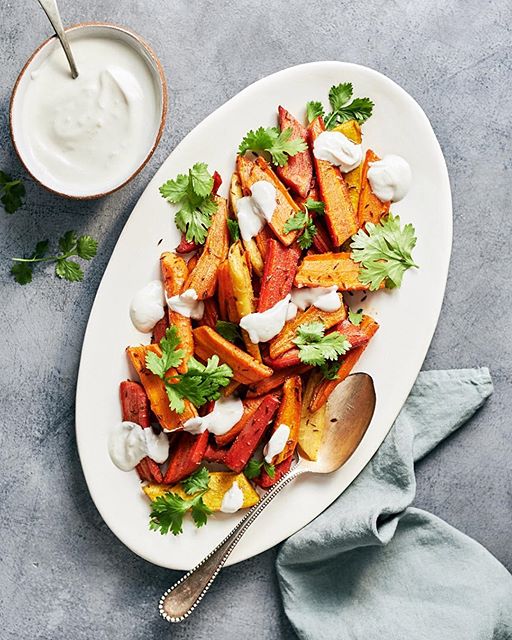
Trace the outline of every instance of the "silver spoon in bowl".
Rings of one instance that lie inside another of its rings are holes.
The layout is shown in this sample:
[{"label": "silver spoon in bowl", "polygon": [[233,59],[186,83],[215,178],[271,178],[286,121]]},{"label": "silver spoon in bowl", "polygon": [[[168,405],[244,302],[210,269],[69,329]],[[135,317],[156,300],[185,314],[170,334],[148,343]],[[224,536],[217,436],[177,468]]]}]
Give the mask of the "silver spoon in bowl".
[{"label": "silver spoon in bowl", "polygon": [[66,33],[63,26],[56,0],[38,0],[53,27],[56,34],[62,46],[70,67],[72,79],[76,79],[79,75],[77,67],[75,62],[73,56]]},{"label": "silver spoon in bowl", "polygon": [[376,397],[372,377],[365,373],[357,373],[351,375],[333,391],[327,404],[323,441],[319,453],[317,461],[313,462],[299,457],[298,463],[274,485],[262,498],[239,522],[223,541],[196,566],[165,592],[160,600],[159,609],[161,616],[169,622],[179,622],[188,617],[201,601],[233,550],[249,527],[281,490],[294,479],[304,473],[332,473],[341,467],[352,455],[361,441],[371,421],[375,409]]}]

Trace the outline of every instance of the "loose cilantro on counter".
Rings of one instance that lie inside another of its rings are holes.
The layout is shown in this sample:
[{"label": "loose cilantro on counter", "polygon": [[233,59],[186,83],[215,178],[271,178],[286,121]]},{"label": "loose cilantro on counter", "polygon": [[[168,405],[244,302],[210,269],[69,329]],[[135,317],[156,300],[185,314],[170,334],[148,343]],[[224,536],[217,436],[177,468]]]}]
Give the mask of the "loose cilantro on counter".
[{"label": "loose cilantro on counter", "polygon": [[320,116],[324,117],[324,122],[326,129],[331,129],[344,122],[350,120],[355,120],[360,123],[365,122],[372,114],[374,103],[368,98],[355,98],[349,103],[353,94],[353,84],[349,82],[332,86],[329,92],[329,99],[332,111],[326,115],[321,102],[315,101],[308,102],[306,106],[308,122],[312,122],[316,117]]},{"label": "loose cilantro on counter", "polygon": [[306,142],[301,138],[291,139],[292,129],[288,128],[280,132],[277,127],[270,127],[266,128],[260,127],[256,131],[250,130],[243,139],[239,146],[238,152],[241,156],[248,151],[257,152],[268,152],[274,164],[280,166],[286,165],[289,157],[306,150],[307,146]]},{"label": "loose cilantro on counter", "polygon": [[0,170],[0,191],[1,195],[0,200],[4,208],[6,213],[12,214],[22,205],[26,192],[24,185],[20,179],[15,180],[8,174]]}]

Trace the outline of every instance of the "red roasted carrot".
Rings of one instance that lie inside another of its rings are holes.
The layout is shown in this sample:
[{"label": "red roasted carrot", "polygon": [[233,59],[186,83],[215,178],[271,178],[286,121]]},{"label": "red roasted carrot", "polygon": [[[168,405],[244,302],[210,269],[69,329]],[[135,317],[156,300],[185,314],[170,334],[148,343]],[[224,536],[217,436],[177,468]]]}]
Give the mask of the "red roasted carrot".
[{"label": "red roasted carrot", "polygon": [[194,241],[187,241],[184,233],[182,233],[181,241],[175,251],[179,254],[185,254],[189,253],[198,249],[198,247]]},{"label": "red roasted carrot", "polygon": [[244,428],[246,424],[250,421],[262,402],[264,398],[257,398],[255,399],[247,399],[243,401],[244,408],[244,412],[240,420],[225,434],[215,436],[216,443],[220,446],[224,446],[232,442]]},{"label": "red roasted carrot", "polygon": [[259,476],[254,479],[254,482],[262,488],[267,489],[274,485],[277,481],[281,479],[284,474],[288,472],[290,468],[293,461],[294,456],[292,455],[282,462],[274,466],[274,476],[270,477],[265,469],[263,467]]},{"label": "red roasted carrot", "polygon": [[301,364],[299,353],[300,353],[298,348],[292,348],[281,355],[275,358],[268,357],[264,358],[264,363],[268,366],[274,370],[280,370],[289,367],[297,366]]},{"label": "red roasted carrot", "polygon": [[316,233],[313,237],[313,245],[319,253],[324,253],[332,251],[333,247],[332,243],[331,238],[321,219],[320,220],[318,216],[314,216],[314,220],[316,229]]},{"label": "red roasted carrot", "polygon": [[[310,152],[308,148],[306,150],[288,158],[287,163],[283,167],[276,166],[276,173],[285,185],[294,191],[301,197],[306,197],[309,191],[313,175],[313,166]],[[307,140],[307,129],[283,107],[279,106],[278,110],[279,118],[279,125],[282,132],[290,127],[292,131],[290,139],[293,140],[301,138],[305,141]]]},{"label": "red roasted carrot", "polygon": [[248,398],[254,398],[259,397],[282,386],[288,377],[296,375],[301,375],[310,369],[311,365],[300,364],[302,365],[290,367],[274,372],[272,376],[255,383],[250,384],[246,396]]},{"label": "red roasted carrot", "polygon": [[220,174],[216,171],[214,171],[213,176],[213,182],[212,193],[213,195],[217,195],[219,189],[222,183],[222,178]]},{"label": "red roasted carrot", "polygon": [[228,450],[227,448],[219,447],[213,443],[209,443],[205,451],[203,458],[205,462],[223,463],[226,454]]},{"label": "red roasted carrot", "polygon": [[262,402],[250,421],[246,424],[229,449],[224,461],[227,467],[239,473],[243,469],[259,444],[268,425],[274,416],[278,408],[279,404],[278,396],[268,395]]},{"label": "red roasted carrot", "polygon": [[219,317],[219,313],[217,305],[215,298],[209,298],[204,301],[204,312],[203,316],[201,320],[198,324],[208,326],[215,330],[216,324]]},{"label": "red roasted carrot", "polygon": [[208,444],[208,432],[206,431],[197,436],[191,434],[187,432],[180,433],[175,448],[171,450],[169,464],[163,480],[164,484],[175,484],[195,471],[203,459],[206,448]]},{"label": "red roasted carrot", "polygon": [[169,326],[168,318],[166,313],[162,319],[157,322],[153,329],[152,342],[158,344],[165,335],[166,330]]},{"label": "red roasted carrot", "polygon": [[258,307],[258,312],[262,312],[269,309],[291,292],[292,285],[294,280],[301,254],[301,250],[296,244],[289,247],[285,247],[278,241],[270,238],[267,242],[267,248],[261,285]]},{"label": "red roasted carrot", "polygon": [[347,319],[346,319],[336,325],[335,329],[347,337],[351,345],[352,350],[353,349],[367,344],[371,337],[365,329],[353,324]]}]

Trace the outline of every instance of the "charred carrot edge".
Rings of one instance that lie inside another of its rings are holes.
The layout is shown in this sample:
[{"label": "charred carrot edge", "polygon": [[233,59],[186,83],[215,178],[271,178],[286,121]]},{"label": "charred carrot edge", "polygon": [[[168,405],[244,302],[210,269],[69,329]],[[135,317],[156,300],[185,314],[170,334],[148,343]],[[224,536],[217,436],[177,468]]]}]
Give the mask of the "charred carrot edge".
[{"label": "charred carrot edge", "polygon": [[217,195],[219,189],[222,184],[222,178],[220,174],[215,170],[212,177],[213,179],[212,193],[213,195]]},{"label": "charred carrot edge", "polygon": [[289,438],[283,450],[271,463],[277,465],[293,454],[297,444],[300,424],[302,401],[302,382],[300,376],[295,376],[286,380],[283,386],[283,394],[277,415],[274,422],[274,431],[278,428],[280,424],[284,424],[288,426],[290,430]]},{"label": "charred carrot edge", "polygon": [[249,386],[246,396],[246,398],[256,398],[275,390],[283,385],[287,378],[296,375],[301,375],[312,368],[308,365],[302,364],[300,365],[287,368],[274,372],[272,376]]},{"label": "charred carrot edge", "polygon": [[287,220],[299,210],[299,206],[294,201],[291,197],[286,188],[281,182],[265,160],[260,157],[254,161],[243,156],[237,156],[237,169],[242,184],[242,188],[245,195],[249,195],[251,187],[257,181],[264,180],[273,184],[276,189],[276,198],[277,204],[272,219],[269,225],[273,232],[283,244],[287,246],[293,243],[297,237],[298,231],[293,231],[288,233],[284,233],[284,226]]},{"label": "charred carrot edge", "polygon": [[261,285],[258,307],[258,312],[262,312],[269,309],[291,292],[292,286],[298,266],[301,255],[301,249],[296,245],[286,248],[279,241],[270,238],[267,243],[267,248]]},{"label": "charred carrot edge", "polygon": [[234,440],[236,437],[245,426],[247,422],[251,419],[263,400],[263,398],[258,398],[256,399],[248,399],[244,400],[244,412],[241,419],[231,428],[231,430],[224,434],[215,436],[216,443],[220,446],[225,446]]},{"label": "charred carrot edge", "polygon": [[219,313],[217,305],[215,298],[209,298],[204,301],[204,313],[200,323],[202,325],[208,326],[214,329],[219,318]]},{"label": "charred carrot edge", "polygon": [[342,252],[332,253],[306,256],[300,264],[295,277],[295,286],[300,286],[312,287],[320,286],[327,287],[336,285],[340,291],[345,291],[368,290],[369,285],[363,284],[359,279],[359,275],[361,271],[360,265],[352,260],[350,252]]},{"label": "charred carrot edge", "polygon": [[298,327],[303,324],[313,322],[322,322],[326,330],[344,320],[346,316],[346,311],[341,297],[341,307],[337,311],[331,312],[325,312],[313,306],[309,307],[306,311],[298,313],[296,317],[286,323],[282,331],[269,343],[269,353],[271,358],[275,358],[291,349],[295,346],[293,340],[296,336]]},{"label": "charred carrot edge", "polygon": [[245,425],[243,429],[238,435],[226,454],[224,461],[227,467],[239,473],[244,468],[253,453],[258,446],[268,425],[274,416],[279,406],[279,400],[277,396],[270,395],[265,397],[251,419]]},{"label": "charred carrot edge", "polygon": [[254,479],[254,482],[262,488],[267,489],[274,485],[277,481],[281,479],[283,475],[289,471],[291,467],[293,460],[293,456],[291,456],[277,465],[276,465],[274,469],[274,476],[270,477],[265,469],[263,469],[258,477]]},{"label": "charred carrot edge", "polygon": [[[321,160],[314,157],[314,161],[319,189],[325,206],[325,218],[335,246],[340,246],[358,230],[357,217],[352,205],[348,187],[339,169],[327,161]],[[315,139],[325,130],[322,118],[318,116],[309,126],[310,147],[313,147]]]},{"label": "charred carrot edge", "polygon": [[193,330],[195,343],[195,351],[201,360],[206,360],[213,355],[218,355],[220,360],[230,366],[233,371],[233,376],[235,380],[244,384],[250,384],[257,381],[272,375],[272,369],[264,365],[225,339],[209,327],[202,326]]},{"label": "charred carrot edge", "polygon": [[212,443],[208,443],[202,459],[206,462],[215,463],[223,463],[228,449],[219,447]]},{"label": "charred carrot edge", "polygon": [[149,457],[145,458],[147,465],[148,471],[150,472],[152,480],[157,483],[162,483],[163,479],[162,471],[159,466],[154,460]]},{"label": "charred carrot edge", "polygon": [[265,261],[267,257],[267,252],[268,240],[275,237],[272,232],[270,228],[266,224],[262,229],[257,235],[255,239],[259,251],[262,257],[263,261]]},{"label": "charred carrot edge", "polygon": [[226,258],[229,246],[227,222],[228,215],[227,208],[227,203],[225,199],[216,196],[217,210],[213,216],[203,251],[195,267],[190,273],[184,285],[183,290],[194,289],[201,300],[213,296],[215,292],[218,271],[221,264]]},{"label": "charred carrot edge", "polygon": [[208,432],[207,431],[197,436],[184,432],[179,435],[179,439],[174,447],[171,451],[168,468],[163,479],[163,484],[174,484],[194,472],[200,465],[204,455],[208,442]]},{"label": "charred carrot edge", "polygon": [[193,270],[194,270],[196,266],[200,256],[200,253],[197,253],[190,257],[190,258],[187,263],[187,267],[190,274]]},{"label": "charred carrot edge", "polygon": [[179,428],[182,422],[197,415],[195,408],[190,402],[185,401],[185,410],[182,414],[178,414],[170,409],[168,399],[163,382],[160,378],[147,369],[145,361],[147,352],[152,351],[156,353],[160,356],[161,352],[160,347],[155,344],[145,346],[133,347],[127,347],[127,354],[133,366],[137,372],[148,397],[150,404],[152,410],[163,429],[172,431]]},{"label": "charred carrot edge", "polygon": [[[326,403],[333,390],[348,376],[366,348],[367,343],[349,351],[342,361],[338,373],[338,378],[334,380],[323,380],[316,388],[313,394],[309,407],[310,411],[315,412]],[[379,328],[378,323],[369,316],[364,316],[359,328],[368,336],[369,341]]]},{"label": "charred carrot edge", "polygon": [[314,218],[316,230],[315,236],[314,234],[313,239],[313,245],[319,253],[324,253],[332,251],[333,247],[330,237],[322,221],[316,215]]},{"label": "charred carrot edge", "polygon": [[220,318],[223,320],[238,323],[240,319],[238,315],[237,307],[231,279],[229,266],[227,260],[221,264],[218,272],[217,295],[217,299]]},{"label": "charred carrot edge", "polygon": [[361,227],[370,222],[378,224],[381,218],[389,213],[390,206],[390,202],[382,202],[372,191],[367,176],[370,163],[381,160],[370,148],[366,153],[361,175],[361,189],[359,198],[358,213],[358,220]]},{"label": "charred carrot edge", "polygon": [[198,247],[194,241],[187,241],[185,234],[182,234],[181,240],[176,250],[177,254],[186,254],[198,249]]},{"label": "charred carrot edge", "polygon": [[149,482],[153,481],[152,476],[148,468],[147,462],[148,458],[146,456],[135,468],[140,480]]},{"label": "charred carrot edge", "polygon": [[[230,278],[232,285],[237,312],[239,318],[250,314],[255,311],[255,298],[252,284],[251,275],[246,254],[242,247],[242,243],[239,241],[231,245],[228,254],[228,262]],[[242,337],[247,352],[254,358],[260,362],[262,361],[260,350],[258,344],[253,344],[250,339],[249,334],[244,330],[242,330]]]},{"label": "charred carrot edge", "polygon": [[[301,197],[306,197],[309,191],[313,176],[313,166],[310,152],[307,148],[306,150],[288,158],[287,163],[282,167],[278,166],[274,169],[281,181]],[[291,127],[292,133],[290,139],[295,140],[301,138],[307,142],[307,129],[283,107],[279,105],[278,110],[278,118],[281,131]]]},{"label": "charred carrot edge", "polygon": [[[160,260],[161,269],[165,292],[168,298],[179,294],[183,289],[184,284],[188,277],[188,269],[187,264],[184,259],[170,252],[166,252],[161,255]],[[188,361],[193,354],[193,344],[192,327],[190,319],[168,308],[168,317],[169,325],[175,327],[180,340],[179,347],[184,350],[184,355],[182,363],[177,369],[179,373],[183,373],[187,371],[188,365]]]}]

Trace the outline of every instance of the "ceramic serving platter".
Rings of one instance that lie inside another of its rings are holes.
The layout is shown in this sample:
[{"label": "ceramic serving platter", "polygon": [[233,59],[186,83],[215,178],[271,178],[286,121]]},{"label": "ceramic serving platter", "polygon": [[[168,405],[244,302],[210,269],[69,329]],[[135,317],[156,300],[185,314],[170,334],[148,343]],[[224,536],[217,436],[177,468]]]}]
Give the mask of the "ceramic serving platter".
[{"label": "ceramic serving platter", "polygon": [[173,569],[189,570],[228,533],[238,516],[223,514],[212,516],[207,526],[197,529],[187,521],[182,536],[161,535],[148,529],[149,504],[141,491],[136,472],[124,473],[113,465],[106,450],[109,430],[121,417],[118,389],[120,380],[136,377],[129,367],[124,353],[126,346],[149,342],[149,336],[139,333],[131,324],[128,311],[133,294],[159,274],[159,257],[162,251],[174,249],[179,240],[170,205],[159,195],[158,186],[200,160],[220,172],[224,180],[219,195],[225,195],[234,164],[236,150],[244,134],[254,127],[276,125],[276,107],[281,104],[299,118],[304,117],[307,100],[326,100],[331,85],[349,81],[353,83],[355,96],[369,96],[375,103],[374,114],[364,126],[363,148],[370,146],[379,156],[390,153],[401,155],[411,164],[413,185],[407,197],[392,209],[405,222],[413,222],[419,239],[413,256],[420,269],[406,272],[401,289],[370,294],[361,305],[380,322],[380,329],[356,367],[373,375],[378,401],[371,425],[355,453],[338,472],[325,477],[304,476],[293,482],[267,509],[229,558],[230,565],[269,549],[303,527],[324,510],[349,486],[376,452],[396,418],[421,367],[437,323],[446,283],[452,241],[452,213],[449,180],[442,152],[427,117],[411,96],[384,75],[365,67],[341,62],[316,62],[286,69],[252,84],[209,116],[184,138],[158,170],[135,207],[117,243],[97,293],[85,334],[77,387],[76,422],[78,448],[87,484],[96,506],[113,533],[136,554],[157,565]]}]

